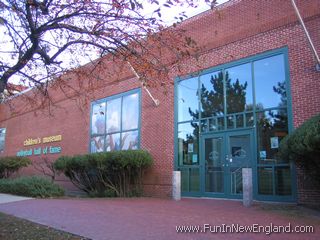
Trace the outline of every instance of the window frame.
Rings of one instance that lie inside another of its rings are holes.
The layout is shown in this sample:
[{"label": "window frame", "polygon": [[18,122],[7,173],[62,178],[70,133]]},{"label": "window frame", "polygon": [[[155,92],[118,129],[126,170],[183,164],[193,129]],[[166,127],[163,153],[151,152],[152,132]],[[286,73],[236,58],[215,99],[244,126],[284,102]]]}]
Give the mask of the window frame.
[{"label": "window frame", "polygon": [[3,145],[3,149],[0,149],[0,154],[4,153],[5,149],[6,138],[7,130],[7,129],[3,127],[4,128],[0,128],[0,130],[4,130],[4,134]]},{"label": "window frame", "polygon": [[[288,50],[287,46],[277,49],[270,50],[265,52],[259,53],[255,55],[246,57],[240,59],[225,63],[201,70],[187,75],[181,76],[175,78],[174,87],[175,96],[174,103],[174,147],[174,169],[179,169],[178,152],[178,125],[183,123],[194,122],[196,120],[191,120],[179,121],[178,112],[179,111],[178,104],[178,87],[179,83],[183,81],[188,79],[197,78],[198,84],[198,91],[200,91],[201,80],[201,76],[202,76],[216,72],[217,73],[221,71],[225,74],[225,70],[230,68],[239,66],[245,64],[250,63],[252,72],[250,73],[254,74],[254,70],[253,66],[254,62],[279,55],[283,55],[284,62],[285,78],[287,97],[287,106],[283,109],[287,109],[288,123],[288,135],[294,130],[292,110],[291,88],[290,84],[289,61]],[[254,75],[252,75],[252,93],[254,110],[250,111],[246,111],[243,113],[253,113],[254,121],[253,119],[254,128],[256,123],[256,118],[255,113],[260,111],[255,108],[256,103],[255,88],[255,80]],[[200,110],[198,119],[196,121],[199,122],[199,137],[208,132],[200,130],[202,129],[201,121],[207,120],[207,118],[202,118]],[[233,129],[227,129],[227,123],[225,119],[224,124],[224,129],[221,131],[227,131]],[[282,107],[276,107],[262,109],[265,111],[277,109]],[[235,114],[227,114],[224,108],[224,118]],[[201,103],[198,97],[198,109],[201,110]],[[252,126],[248,126],[240,129],[252,128]],[[256,138],[256,133],[254,137]]]},{"label": "window frame", "polygon": [[[223,71],[224,74],[225,69],[235,67],[244,64],[249,63],[253,66],[254,62],[263,59],[283,54],[284,64],[285,78],[287,97],[287,103],[286,107],[288,120],[288,134],[290,134],[294,129],[292,107],[291,86],[289,60],[289,50],[287,46],[283,46],[283,47],[258,53],[254,55],[244,57],[240,59],[224,63],[183,76],[179,76],[175,78],[174,87],[175,96],[174,103],[174,170],[184,169],[187,170],[195,167],[199,168],[200,166],[179,165],[179,160],[178,156],[179,152],[178,145],[178,130],[179,124],[190,122],[193,120],[187,121],[179,121],[178,114],[178,86],[180,81],[198,77],[198,83],[201,76],[215,72]],[[253,176],[256,182],[254,184],[254,199],[258,200],[275,201],[296,201],[297,195],[296,169],[294,163],[289,163],[291,170],[291,196],[265,195],[258,194],[258,186],[257,169],[262,165],[258,165],[256,160],[253,160]],[[256,117],[257,109],[253,109],[253,126],[249,127],[254,129],[254,158],[257,159],[257,149]],[[254,108],[256,104],[255,87],[254,69],[252,69],[252,80],[253,100]],[[198,192],[183,192],[183,196],[203,196]],[[208,133],[201,131],[201,124],[200,122],[199,134],[200,138],[211,132]],[[278,109],[280,107],[275,107],[273,108],[265,108],[263,111]],[[201,122],[203,119],[200,111],[199,121]],[[200,150],[198,158],[200,159],[203,153]],[[199,149],[201,149],[201,142],[199,142]],[[221,132],[230,131],[225,129]],[[199,104],[199,110],[200,108],[200,102],[198,98]]]},{"label": "window frame", "polygon": [[[103,137],[104,141],[103,152],[107,152],[106,149],[106,140],[105,140],[108,135],[115,134],[120,134],[120,144],[122,140],[122,134],[128,132],[138,132],[138,139],[137,148],[140,149],[140,142],[141,134],[140,136],[141,128],[141,88],[137,88],[139,89],[134,89],[124,92],[113,95],[100,99],[92,101],[90,107],[90,114],[89,137],[88,152],[91,153],[95,153],[91,151],[92,147],[91,146],[91,142],[93,137]],[[127,96],[133,95],[134,94],[138,94],[138,124],[137,128],[132,129],[128,130],[122,130],[122,118],[123,102],[123,98]],[[107,133],[107,129],[106,125],[107,119],[107,102],[113,100],[121,98],[120,121],[120,130],[111,133]],[[93,134],[92,131],[92,119],[93,109],[94,105],[99,104],[101,103],[106,103],[105,116],[104,122],[105,126],[104,133],[102,134]]]}]

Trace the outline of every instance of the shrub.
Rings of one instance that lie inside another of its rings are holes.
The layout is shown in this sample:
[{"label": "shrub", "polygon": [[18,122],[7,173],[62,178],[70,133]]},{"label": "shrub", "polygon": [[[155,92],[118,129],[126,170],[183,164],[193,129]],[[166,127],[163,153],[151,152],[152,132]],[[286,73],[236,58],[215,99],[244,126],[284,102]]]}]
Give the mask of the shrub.
[{"label": "shrub", "polygon": [[298,128],[296,129],[290,134],[284,138],[280,145],[279,154],[281,158],[288,160],[295,161],[297,165],[308,173],[309,176],[320,182],[320,114],[311,118],[305,122]]},{"label": "shrub", "polygon": [[1,157],[0,160],[0,178],[8,178],[9,176],[23,167],[25,167],[32,163],[31,162],[28,158],[24,157],[10,156],[6,156],[8,157]]},{"label": "shrub", "polygon": [[153,162],[151,155],[147,152],[142,150],[127,150],[125,151],[119,151],[70,156],[63,156],[57,159],[53,166],[58,170],[62,172],[70,179],[72,183],[80,189],[86,192],[91,196],[117,196],[122,197],[137,196],[142,194],[142,177],[144,172]]},{"label": "shrub", "polygon": [[14,179],[0,179],[0,192],[24,196],[45,198],[46,197],[56,197],[64,195],[64,191],[61,187],[42,177],[36,176],[30,177],[21,177]]}]

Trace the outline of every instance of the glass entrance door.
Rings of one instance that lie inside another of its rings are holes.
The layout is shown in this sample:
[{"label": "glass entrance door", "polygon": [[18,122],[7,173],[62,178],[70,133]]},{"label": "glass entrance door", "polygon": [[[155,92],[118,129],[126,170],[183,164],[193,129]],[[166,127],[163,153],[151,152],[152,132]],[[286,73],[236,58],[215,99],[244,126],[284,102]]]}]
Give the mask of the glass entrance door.
[{"label": "glass entrance door", "polygon": [[209,138],[205,138],[204,143],[205,153],[204,151],[205,157],[205,164],[204,162],[205,167],[204,172],[205,170],[205,192],[216,193],[220,193],[218,194],[224,193],[224,181],[225,167],[224,154],[225,156],[224,147],[224,138],[221,134],[220,136],[213,136]]},{"label": "glass entrance door", "polygon": [[253,161],[252,150],[253,149],[252,142],[253,137],[252,134],[252,130],[246,130],[244,131],[229,132],[204,136],[202,140],[203,147],[202,164],[203,187],[202,188],[204,195],[215,197],[234,198],[241,198],[242,194],[242,167],[251,167]]}]

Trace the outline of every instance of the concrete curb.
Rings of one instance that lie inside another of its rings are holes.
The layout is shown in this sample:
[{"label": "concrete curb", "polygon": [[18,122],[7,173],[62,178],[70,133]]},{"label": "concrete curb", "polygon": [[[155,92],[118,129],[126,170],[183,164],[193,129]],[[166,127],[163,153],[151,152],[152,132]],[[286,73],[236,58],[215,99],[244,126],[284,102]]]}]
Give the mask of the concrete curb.
[{"label": "concrete curb", "polygon": [[33,199],[34,198],[26,197],[18,196],[7,194],[0,193],[0,204],[14,202],[20,201]]}]

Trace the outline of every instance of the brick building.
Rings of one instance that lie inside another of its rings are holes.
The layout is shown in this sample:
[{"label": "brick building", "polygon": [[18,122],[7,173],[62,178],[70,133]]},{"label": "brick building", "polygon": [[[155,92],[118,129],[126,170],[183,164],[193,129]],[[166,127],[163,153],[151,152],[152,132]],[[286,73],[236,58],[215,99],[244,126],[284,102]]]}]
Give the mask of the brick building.
[{"label": "brick building", "polygon": [[[167,89],[166,94],[155,88],[148,89],[160,103],[157,107],[131,71],[124,71],[117,75],[121,80],[114,81],[110,76],[92,93],[89,103],[67,97],[58,89],[53,89],[52,100],[58,107],[51,109],[50,114],[35,108],[23,106],[22,96],[12,99],[10,104],[0,104],[1,155],[28,155],[33,159],[45,156],[52,160],[61,155],[71,155],[91,152],[141,148],[149,150],[155,160],[155,164],[144,180],[145,193],[154,196],[170,196],[172,190],[171,181],[173,170],[180,170],[182,177],[182,196],[236,198],[242,198],[242,183],[241,170],[245,165],[253,168],[254,199],[305,203],[312,204],[320,201],[320,192],[319,187],[308,181],[305,174],[298,170],[292,163],[283,161],[276,156],[280,142],[288,133],[312,116],[320,112],[320,72],[316,70],[316,60],[290,1],[274,0],[267,1],[249,0],[232,0],[221,5],[214,11],[205,12],[185,21],[182,26],[201,48],[201,54],[197,60],[192,58],[182,63],[180,72],[173,68],[170,73],[173,85]],[[320,51],[320,0],[311,1],[299,0],[297,4],[317,50]],[[62,177],[57,180],[68,188],[73,187]],[[13,111],[9,105],[20,106],[20,111]],[[23,173],[34,173],[34,169],[30,168]]]}]

